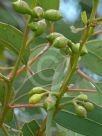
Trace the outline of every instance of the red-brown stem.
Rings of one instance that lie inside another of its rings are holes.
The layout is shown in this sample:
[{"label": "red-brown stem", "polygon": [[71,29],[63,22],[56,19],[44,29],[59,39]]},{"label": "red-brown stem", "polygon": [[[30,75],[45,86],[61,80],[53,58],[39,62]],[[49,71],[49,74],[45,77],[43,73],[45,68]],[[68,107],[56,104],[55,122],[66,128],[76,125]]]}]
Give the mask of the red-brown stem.
[{"label": "red-brown stem", "polygon": [[[50,47],[50,43],[48,43],[48,45],[36,56],[34,57],[36,58],[34,58],[28,62],[28,65],[29,66],[30,66],[40,59],[43,55],[46,51],[47,53],[47,51]],[[27,70],[28,67],[27,67],[27,65],[25,65],[23,66],[17,70],[17,71],[16,75],[20,75],[23,71]],[[13,78],[11,77],[13,76],[11,72],[8,76],[9,78]]]},{"label": "red-brown stem", "polygon": [[69,92],[96,92],[96,90],[92,89],[93,90],[87,89],[74,89],[70,88],[69,90],[69,88],[64,91]]},{"label": "red-brown stem", "polygon": [[28,65],[28,69],[27,67],[29,73],[31,74],[29,75],[34,75],[34,73],[30,67]]},{"label": "red-brown stem", "polygon": [[95,81],[82,71],[83,70],[78,69],[77,72],[82,76],[89,81],[94,82],[92,83],[96,83],[96,81]]},{"label": "red-brown stem", "polygon": [[14,68],[15,67],[2,67],[1,65],[0,70],[10,70]]},{"label": "red-brown stem", "polygon": [[50,30],[51,33],[55,32],[54,31],[54,23],[51,23]]},{"label": "red-brown stem", "polygon": [[42,107],[44,105],[40,104],[18,104],[12,105],[10,104],[8,105],[10,109],[11,107],[12,109],[17,108],[26,108],[24,107],[35,108]]},{"label": "red-brown stem", "polygon": [[102,34],[102,30],[99,30],[95,32],[91,35],[95,36],[94,35]]}]

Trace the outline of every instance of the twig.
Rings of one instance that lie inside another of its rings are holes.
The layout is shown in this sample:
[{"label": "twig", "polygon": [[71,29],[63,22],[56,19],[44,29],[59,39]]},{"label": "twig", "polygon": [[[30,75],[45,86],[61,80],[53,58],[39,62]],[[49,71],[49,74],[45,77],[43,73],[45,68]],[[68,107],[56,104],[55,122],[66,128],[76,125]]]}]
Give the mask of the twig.
[{"label": "twig", "polygon": [[13,69],[13,67],[0,67],[0,70],[9,70]]},{"label": "twig", "polygon": [[89,81],[93,82],[91,83],[96,83],[96,81],[95,81],[82,71],[83,70],[78,69],[77,72],[82,76]]},{"label": "twig", "polygon": [[42,104],[18,104],[12,105],[10,104],[8,105],[10,109],[11,107],[12,109],[17,108],[26,108],[24,107],[35,108],[42,107],[44,105]]},{"label": "twig", "polygon": [[102,34],[102,30],[99,30],[95,32],[91,35],[95,36],[94,35]]},{"label": "twig", "polygon": [[[40,59],[47,50],[48,52],[48,50],[50,47],[50,43],[48,43],[48,45],[36,56],[34,57],[36,58],[34,58],[28,62],[28,66],[30,66]],[[21,69],[20,67],[16,73],[16,75],[20,75],[23,71],[27,70],[27,65],[22,66]],[[13,78],[11,77],[13,76],[11,72],[8,76],[9,78]]]},{"label": "twig", "polygon": [[24,31],[23,38],[22,45],[20,49],[19,55],[17,59],[13,70],[12,73],[11,81],[13,82],[16,76],[17,71],[19,67],[23,54],[25,49],[28,37],[29,30],[28,23],[30,22],[31,18],[29,18],[26,24]]},{"label": "twig", "polygon": [[91,89],[75,89],[69,88],[64,91],[66,92],[96,92],[96,90],[95,89],[89,90]]}]

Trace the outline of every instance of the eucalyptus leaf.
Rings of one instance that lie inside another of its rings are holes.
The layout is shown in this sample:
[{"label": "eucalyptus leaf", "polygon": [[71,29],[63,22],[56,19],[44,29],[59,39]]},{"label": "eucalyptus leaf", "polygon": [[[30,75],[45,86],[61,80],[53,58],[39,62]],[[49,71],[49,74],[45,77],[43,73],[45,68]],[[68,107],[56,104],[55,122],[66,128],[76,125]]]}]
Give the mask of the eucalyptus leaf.
[{"label": "eucalyptus leaf", "polygon": [[63,58],[63,62],[62,60],[57,67],[56,67],[54,76],[53,77],[52,86],[51,91],[59,91],[61,83],[61,80],[62,82],[65,74],[66,64],[66,60],[67,59]]},{"label": "eucalyptus leaf", "polygon": [[88,54],[87,54],[83,57],[81,58],[80,65],[82,65],[93,72],[94,73],[99,75],[102,76],[102,40],[93,40],[88,42],[87,42],[86,46],[88,50]]},{"label": "eucalyptus leaf", "polygon": [[5,135],[2,129],[0,127],[0,134],[1,136],[5,136]]},{"label": "eucalyptus leaf", "polygon": [[[11,50],[17,54],[19,54],[20,48],[21,48],[23,35],[21,31],[20,31],[16,28],[8,24],[0,22],[0,49],[2,47],[9,48],[7,49]],[[27,63],[27,62],[29,55],[29,49],[26,49],[25,53],[24,51],[23,60],[22,58],[23,63]]]},{"label": "eucalyptus leaf", "polygon": [[37,134],[38,129],[39,127],[38,123],[34,120],[28,123],[25,123],[22,129],[23,135],[24,136],[36,136]]},{"label": "eucalyptus leaf", "polygon": [[[57,123],[65,128],[69,129],[80,134],[82,134],[88,136],[97,136],[95,135],[101,136],[102,130],[102,118],[101,120],[102,112],[102,107],[96,106],[95,105],[95,109],[91,112],[88,112],[88,114],[87,118],[82,118],[77,116],[74,110],[74,107],[71,105],[69,105],[67,106],[56,115],[55,119]],[[90,132],[89,130],[90,127]],[[65,118],[62,118],[63,117]]]}]

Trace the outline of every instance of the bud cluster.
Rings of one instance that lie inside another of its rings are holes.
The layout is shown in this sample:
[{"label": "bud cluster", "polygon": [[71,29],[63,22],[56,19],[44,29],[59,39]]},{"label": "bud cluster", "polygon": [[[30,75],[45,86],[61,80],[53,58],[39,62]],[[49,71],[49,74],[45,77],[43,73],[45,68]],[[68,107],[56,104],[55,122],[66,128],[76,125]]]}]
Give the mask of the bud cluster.
[{"label": "bud cluster", "polygon": [[52,93],[45,89],[41,87],[34,87],[31,91],[30,90],[28,94],[30,95],[29,102],[30,104],[34,104],[43,103],[43,107],[47,110],[50,110],[54,108],[56,104],[56,100],[57,94],[56,93]]},{"label": "bud cluster", "polygon": [[75,111],[78,116],[86,118],[87,116],[87,112],[93,111],[94,109],[95,108],[93,103],[89,102],[89,100],[87,96],[88,95],[83,94],[78,95],[76,98],[73,99],[73,104],[75,108]]},{"label": "bud cluster", "polygon": [[28,3],[22,0],[17,0],[17,1],[12,3],[13,7],[14,7],[15,11],[21,14],[31,15],[29,16],[31,16],[31,20],[28,26],[29,26],[29,28],[33,31],[35,36],[38,36],[42,34],[46,31],[47,24],[46,21],[57,21],[61,19],[62,19],[62,15],[60,14],[58,10],[51,9],[44,11],[42,7],[38,6],[37,6],[32,9],[29,7]]},{"label": "bud cluster", "polygon": [[[76,54],[79,52],[80,47],[80,43],[75,43],[77,44],[74,43],[63,35],[59,33],[55,32],[52,33],[47,36],[47,40],[52,44],[52,47],[54,47],[58,49],[60,49],[60,51],[63,55],[67,55]],[[87,53],[88,53],[86,47],[83,47],[80,55],[82,56],[83,55]]]}]

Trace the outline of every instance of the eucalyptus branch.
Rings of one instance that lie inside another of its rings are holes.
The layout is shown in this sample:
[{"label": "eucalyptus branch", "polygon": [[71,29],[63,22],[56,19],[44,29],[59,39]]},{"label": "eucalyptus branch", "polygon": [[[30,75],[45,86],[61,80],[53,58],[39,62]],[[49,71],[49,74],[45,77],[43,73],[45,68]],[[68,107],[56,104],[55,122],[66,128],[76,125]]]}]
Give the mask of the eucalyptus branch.
[{"label": "eucalyptus branch", "polygon": [[84,36],[80,44],[80,46],[79,53],[77,54],[72,67],[70,70],[70,72],[68,68],[66,75],[68,76],[66,76],[60,89],[60,93],[59,100],[58,98],[56,105],[57,103],[57,107],[61,98],[65,92],[64,91],[67,87],[70,82],[71,79],[76,69],[77,65],[80,55],[81,51],[89,36],[88,34],[89,32],[89,26],[85,31]]},{"label": "eucalyptus branch", "polygon": [[[83,47],[87,41],[90,36],[90,23],[85,30],[84,33],[84,34],[81,40],[80,41],[80,46],[79,51],[75,58],[71,69],[69,71],[69,66],[67,69],[66,75],[67,75],[64,80],[62,85],[60,89],[60,94],[58,99],[56,103],[57,107],[58,107],[60,100],[64,94],[65,92],[64,91],[67,87],[70,82],[71,79],[77,67],[77,65],[81,52]],[[94,0],[93,8],[90,16],[90,21],[94,19],[95,17],[95,15],[99,0],[98,2],[98,0]]]},{"label": "eucalyptus branch", "polygon": [[24,32],[23,40],[22,44],[19,55],[18,57],[14,68],[12,74],[13,75],[11,80],[13,81],[15,79],[17,70],[18,70],[22,57],[24,53],[24,51],[26,48],[26,44],[28,37],[29,30],[28,25],[29,21],[30,23],[30,17],[28,21],[26,24]]},{"label": "eucalyptus branch", "polygon": [[1,127],[3,123],[6,115],[9,109],[8,104],[10,100],[12,92],[12,90],[11,83],[9,82],[5,82],[5,89],[4,102],[1,114],[0,121],[0,125]]},{"label": "eucalyptus branch", "polygon": [[[51,130],[50,129],[52,125],[52,122],[54,114],[55,108],[53,110],[49,111],[48,112],[47,117],[45,121],[46,125],[45,124],[46,127],[46,131],[45,129],[46,136],[51,136]],[[50,30],[51,33],[54,32],[54,23],[51,23]],[[51,95],[50,93],[49,95]]]},{"label": "eucalyptus branch", "polygon": [[[12,91],[12,83],[14,80],[16,76],[16,73],[20,64],[20,62],[22,58],[23,52],[24,52],[27,40],[29,29],[28,28],[28,24],[30,20],[31,19],[29,19],[26,25],[24,33],[23,41],[22,46],[20,50],[19,56],[18,57],[14,68],[12,74],[13,75],[10,81],[11,82],[6,82],[5,85],[5,95],[3,109],[1,114],[0,123],[2,125],[4,121],[4,120],[9,108],[8,105],[9,102],[11,97]],[[5,77],[1,75],[4,79],[8,81]]]}]

